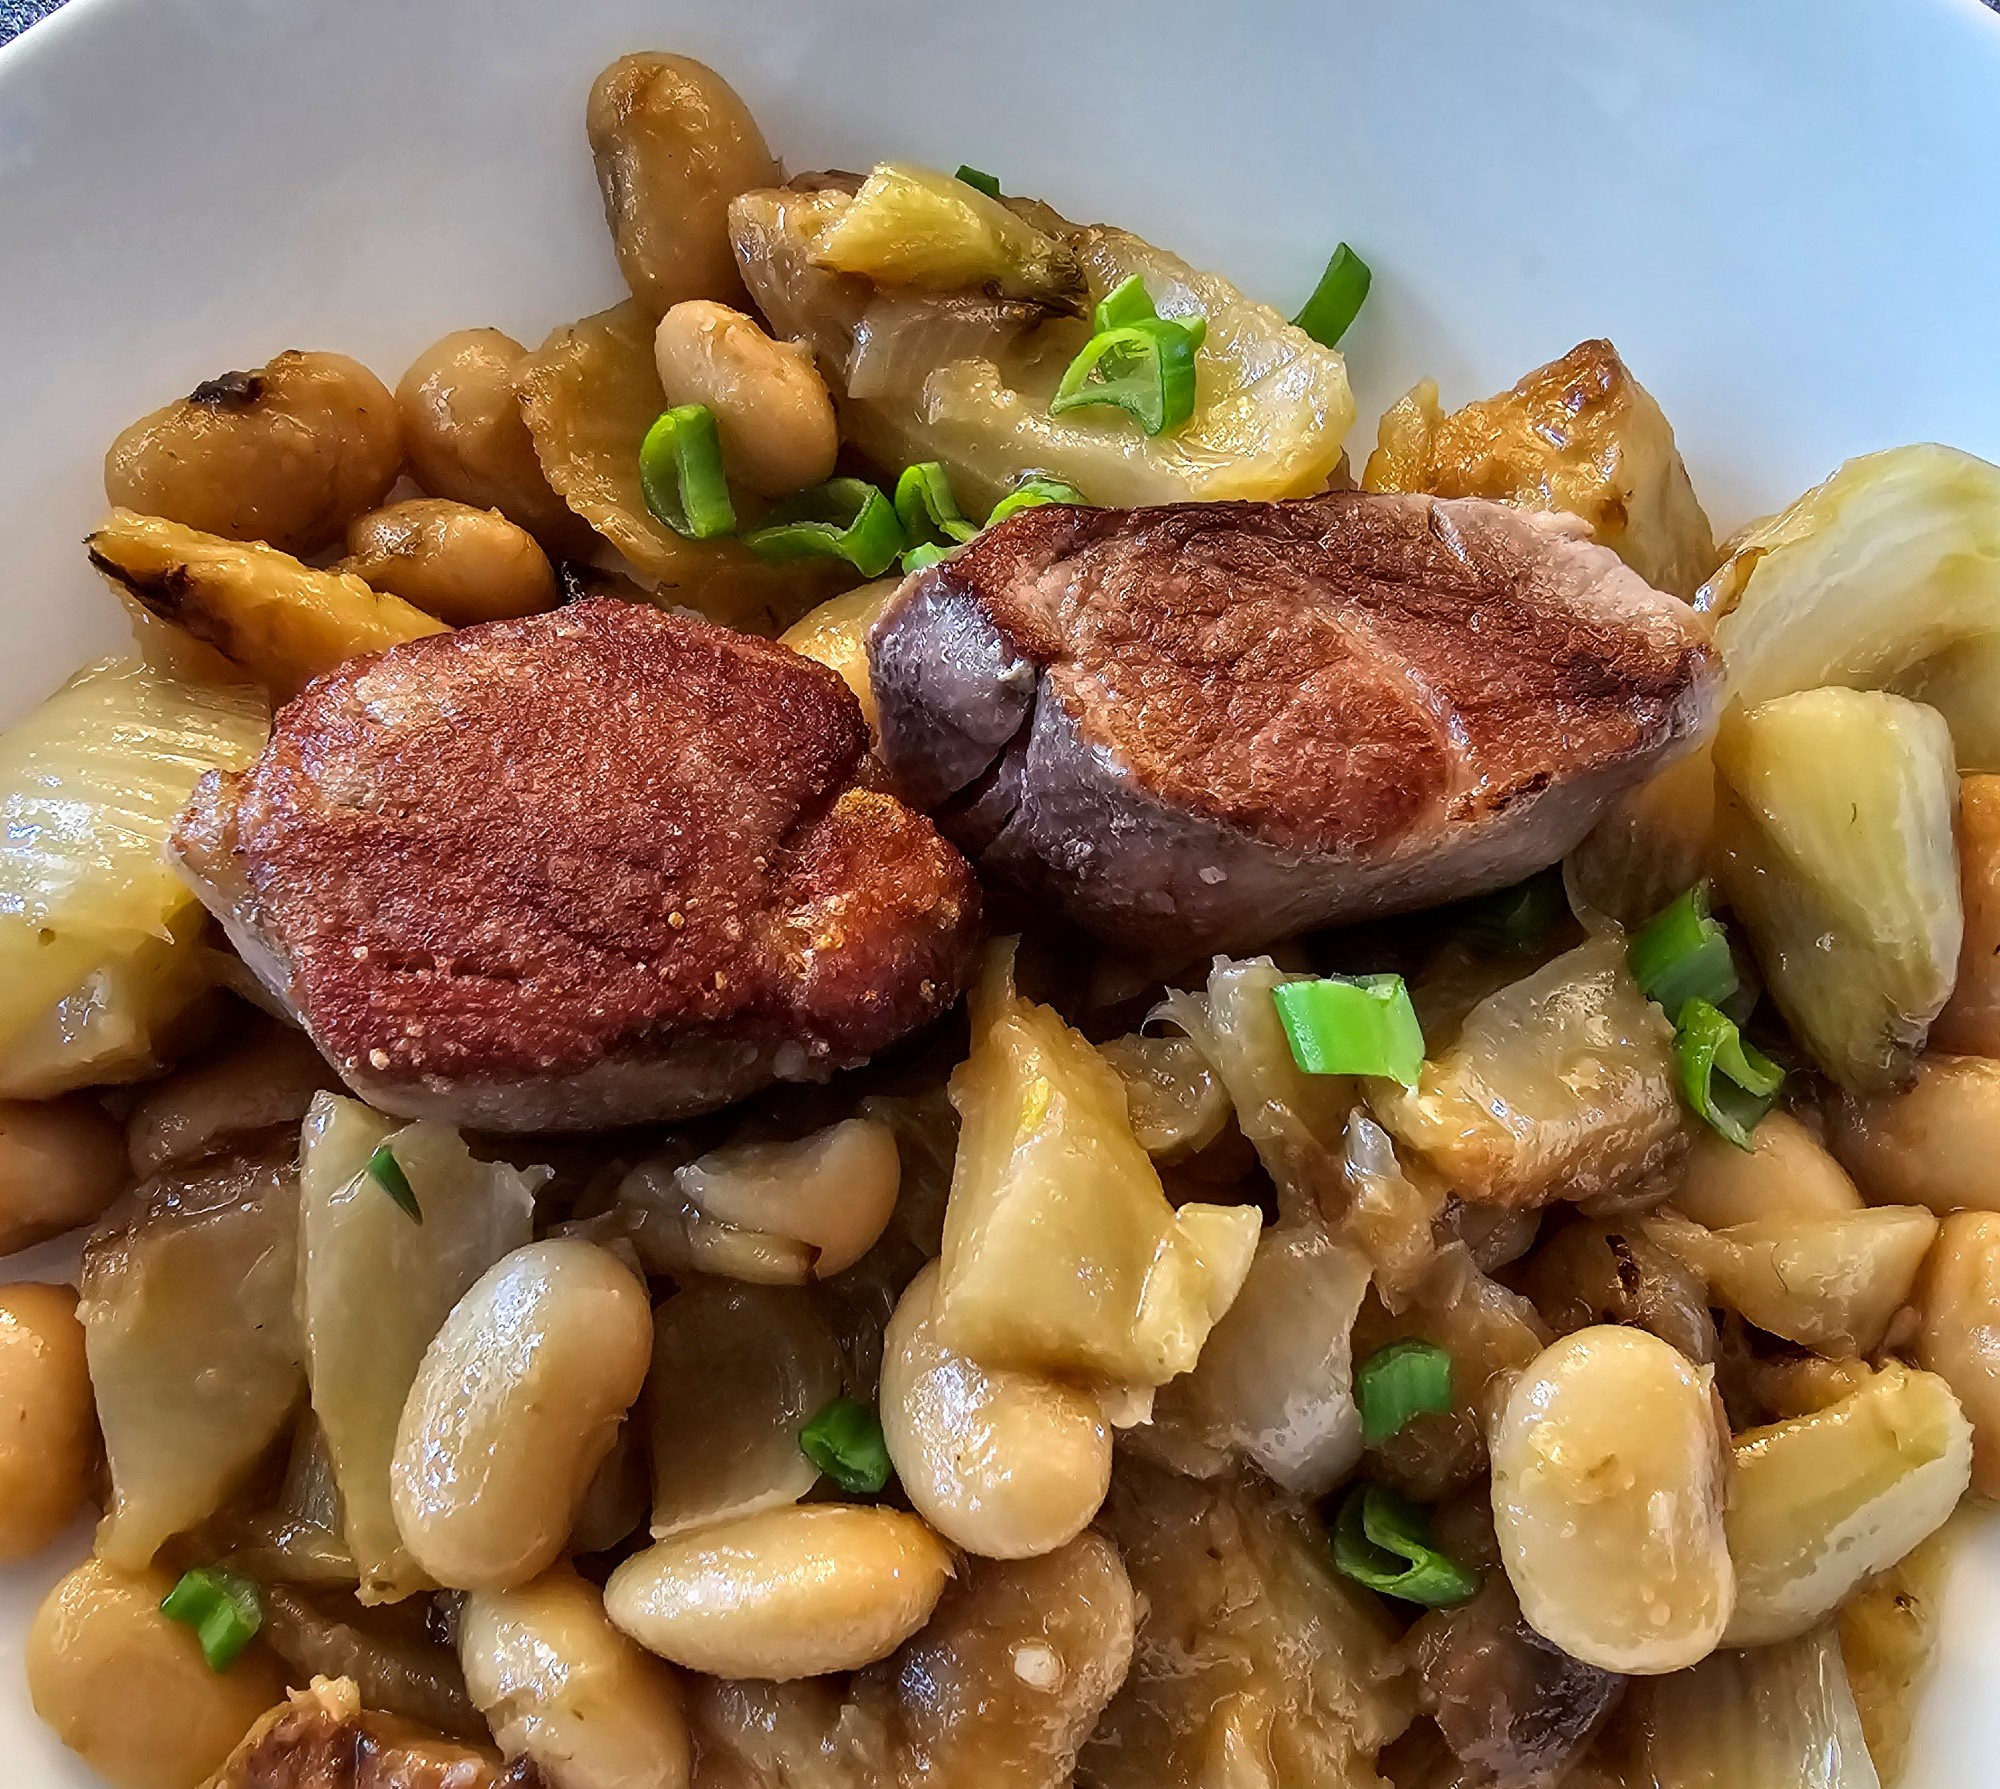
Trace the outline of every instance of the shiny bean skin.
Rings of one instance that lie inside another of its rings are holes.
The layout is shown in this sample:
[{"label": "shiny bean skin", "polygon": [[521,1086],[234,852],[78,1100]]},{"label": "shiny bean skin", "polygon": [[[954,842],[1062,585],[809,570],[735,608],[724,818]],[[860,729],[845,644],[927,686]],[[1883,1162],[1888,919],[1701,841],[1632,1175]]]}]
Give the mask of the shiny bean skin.
[{"label": "shiny bean skin", "polygon": [[617,259],[633,295],[656,318],[688,298],[737,299],[743,291],[727,229],[728,202],[744,191],[779,184],[781,173],[744,101],[714,70],[688,57],[643,51],[621,57],[598,76],[588,96],[586,126]]},{"label": "shiny bean skin", "polygon": [[879,1407],[885,1439],[900,1482],[918,1512],[943,1536],[971,1553],[1010,1560],[1047,1553],[1073,1539],[1095,1515],[1110,1484],[1112,1435],[1098,1399],[1086,1390],[1030,1373],[986,1368],[944,1347],[936,1332],[938,1267],[932,1262],[905,1291],[885,1334]]},{"label": "shiny bean skin", "polygon": [[783,1508],[725,1521],[656,1543],[617,1567],[606,1586],[605,1609],[615,1624],[650,1650],[691,1670],[724,1677],[785,1680],[853,1670],[886,1656],[924,1624],[952,1573],[949,1551],[922,1521],[894,1509],[820,1503]]},{"label": "shiny bean skin", "polygon": [[1753,1148],[1747,1153],[1713,1130],[1704,1129],[1694,1142],[1682,1184],[1673,1197],[1675,1207],[1692,1220],[1714,1230],[1781,1214],[1831,1214],[1860,1210],[1863,1198],[1835,1159],[1800,1121],[1784,1111],[1771,1111],[1752,1132]]},{"label": "shiny bean skin", "polygon": [[549,1789],[686,1789],[691,1769],[689,1734],[674,1673],[610,1624],[597,1588],[562,1567],[512,1591],[473,1593],[460,1614],[458,1645],[469,1691],[508,1759],[527,1758]]},{"label": "shiny bean skin", "polygon": [[227,373],[129,426],[114,442],[105,461],[105,492],[112,505],[164,518],[231,540],[259,540],[293,555],[308,555],[336,542],[349,520],[380,503],[403,467],[403,436],[397,404],[387,389],[366,367],[342,354],[288,351],[253,371]]},{"label": "shiny bean skin", "polygon": [[53,1541],[82,1508],[98,1449],[92,1394],[74,1291],[66,1286],[22,1282],[0,1286],[0,1562],[26,1557]]},{"label": "shiny bean skin", "polygon": [[586,1492],[645,1376],[651,1349],[651,1316],[643,1285],[613,1254],[578,1239],[554,1238],[515,1250],[496,1264],[461,1298],[426,1351],[401,1416],[391,1470],[392,1503],[399,1532],[419,1564],[443,1586],[472,1590],[509,1588],[532,1580],[558,1557]]},{"label": "shiny bean skin", "polygon": [[1942,1215],[1958,1209],[2000,1210],[2000,1061],[1979,1057],[1928,1057],[1917,1064],[1914,1082],[1903,1091],[1842,1103],[1830,1138],[1833,1149],[1871,1204],[1921,1204]]},{"label": "shiny bean skin", "polygon": [[197,1789],[215,1772],[257,1718],[284,1695],[283,1674],[263,1647],[255,1643],[223,1673],[210,1670],[193,1629],[167,1620],[157,1606],[175,1581],[157,1568],[127,1573],[93,1559],[77,1567],[52,1590],[34,1618],[24,1650],[28,1687],[37,1715],[113,1789]]},{"label": "shiny bean skin", "polygon": [[1647,1331],[1600,1325],[1564,1337],[1542,1353],[1514,1383],[1490,1436],[1493,1511],[1506,1569],[1530,1626],[1573,1656],[1606,1670],[1645,1675],[1675,1671],[1697,1662],[1717,1645],[1735,1605],[1735,1582],[1723,1523],[1727,1457],[1708,1374]]},{"label": "shiny bean skin", "polygon": [[662,317],[655,334],[656,365],[668,405],[703,405],[714,415],[726,472],[733,481],[769,497],[783,496],[820,483],[832,475],[838,448],[838,429],[831,397],[808,352],[796,345],[774,340],[748,315],[710,300],[692,299],[677,304]]},{"label": "shiny bean skin", "polygon": [[374,589],[391,593],[454,626],[521,617],[553,607],[558,595],[553,567],[531,534],[497,511],[426,497],[393,504],[355,519],[346,532],[347,557],[339,568],[359,576]]}]

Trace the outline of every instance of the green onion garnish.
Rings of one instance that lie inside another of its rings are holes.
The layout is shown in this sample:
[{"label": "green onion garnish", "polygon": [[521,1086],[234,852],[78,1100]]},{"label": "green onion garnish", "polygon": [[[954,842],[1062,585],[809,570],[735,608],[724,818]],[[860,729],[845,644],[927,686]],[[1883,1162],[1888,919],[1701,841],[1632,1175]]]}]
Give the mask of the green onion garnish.
[{"label": "green onion garnish", "polygon": [[997,201],[1002,195],[1000,182],[997,177],[967,165],[961,165],[956,171],[955,178]]},{"label": "green onion garnish", "polygon": [[376,1148],[367,1161],[366,1171],[382,1188],[394,1203],[419,1225],[423,1224],[423,1216],[414,1190],[388,1143],[384,1142]]},{"label": "green onion garnish", "polygon": [[1395,974],[1352,978],[1323,978],[1283,983],[1274,990],[1274,1000],[1296,1064],[1306,1073],[1380,1075],[1414,1087],[1420,1077],[1425,1048],[1421,1028],[1403,979]]},{"label": "green onion garnish", "polygon": [[923,543],[907,550],[901,557],[900,568],[907,575],[925,569],[945,558],[951,549],[943,545],[935,543]]},{"label": "green onion garnish", "polygon": [[216,1673],[226,1672],[256,1635],[263,1620],[257,1587],[245,1578],[220,1569],[198,1568],[185,1573],[158,1606],[166,1618],[194,1629],[209,1668]]},{"label": "green onion garnish", "polygon": [[1019,510],[1053,504],[1063,504],[1086,507],[1086,500],[1076,488],[1052,477],[1030,473],[996,503],[987,520],[986,527],[992,528]]},{"label": "green onion garnish", "polygon": [[1093,326],[1094,333],[1102,333],[1143,321],[1157,319],[1158,314],[1141,276],[1133,274],[1128,276],[1094,307]]},{"label": "green onion garnish", "polygon": [[694,539],[708,539],[733,533],[737,522],[724,475],[715,418],[704,405],[683,405],[664,412],[649,429],[640,449],[640,483],[648,511],[676,532]]},{"label": "green onion garnish", "polygon": [[1450,1354],[1440,1346],[1418,1338],[1391,1343],[1370,1355],[1355,1373],[1355,1392],[1361,1411],[1364,1441],[1372,1444],[1389,1439],[1419,1414],[1449,1411],[1452,1404],[1452,1374]]},{"label": "green onion garnish", "polygon": [[766,523],[743,536],[744,543],[763,558],[779,561],[831,556],[845,561],[867,578],[881,577],[904,549],[905,542],[893,503],[879,489],[853,477],[839,477],[774,507]]},{"label": "green onion garnish", "polygon": [[1371,269],[1344,241],[1338,245],[1308,300],[1293,323],[1326,348],[1336,347],[1353,322],[1367,296],[1372,280]]},{"label": "green onion garnish", "polygon": [[890,1462],[881,1426],[873,1407],[844,1396],[825,1405],[801,1431],[799,1444],[805,1456],[843,1491],[852,1494],[874,1494],[883,1491],[890,1475]]},{"label": "green onion garnish", "polygon": [[1334,1563],[1342,1573],[1376,1592],[1428,1607],[1450,1607],[1466,1601],[1478,1591],[1478,1577],[1428,1544],[1427,1511],[1381,1486],[1362,1484],[1351,1490],[1339,1510],[1333,1533]]},{"label": "green onion garnish", "polygon": [[1687,1002],[1696,998],[1716,1007],[1726,1006],[1740,986],[1723,926],[1711,916],[1707,885],[1695,884],[1635,932],[1628,943],[1628,965],[1641,990],[1672,1016],[1680,1015]]},{"label": "green onion garnish", "polygon": [[[1049,405],[1051,415],[1090,405],[1111,405],[1129,413],[1149,437],[1158,435],[1186,421],[1193,413],[1195,397],[1195,353],[1205,336],[1205,319],[1198,316],[1183,321],[1146,317],[1094,334],[1065,372]],[[1128,280],[1111,297],[1115,299],[1133,283]]]},{"label": "green onion garnish", "polygon": [[1675,1033],[1675,1059],[1683,1093],[1693,1111],[1730,1142],[1747,1151],[1753,1148],[1751,1133],[1773,1104],[1784,1079],[1783,1071],[1742,1038],[1736,1024],[1708,1000],[1696,996],[1684,1004]]},{"label": "green onion garnish", "polygon": [[895,511],[906,538],[914,545],[937,543],[961,544],[973,538],[979,528],[962,514],[945,468],[937,461],[908,466],[898,480],[894,498]]},{"label": "green onion garnish", "polygon": [[1474,943],[1497,952],[1514,953],[1537,947],[1570,912],[1559,868],[1540,873],[1522,882],[1467,902],[1460,910],[1464,932]]}]

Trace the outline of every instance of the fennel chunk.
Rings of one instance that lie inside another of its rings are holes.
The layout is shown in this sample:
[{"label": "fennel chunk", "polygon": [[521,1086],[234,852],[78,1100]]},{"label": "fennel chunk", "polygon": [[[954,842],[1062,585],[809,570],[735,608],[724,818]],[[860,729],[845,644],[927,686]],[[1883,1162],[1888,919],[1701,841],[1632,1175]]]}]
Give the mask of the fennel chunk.
[{"label": "fennel chunk", "polygon": [[1749,937],[1775,1003],[1818,1066],[1852,1093],[1880,1092],[1899,1083],[1954,986],[1964,924],[1954,828],[1960,794],[1948,731],[1937,713],[1897,696],[1823,687],[1781,698],[1726,720],[1715,753],[1727,794],[1719,817],[1719,880]]},{"label": "fennel chunk", "polygon": [[78,1310],[112,1477],[113,1505],[97,1539],[99,1556],[126,1570],[145,1567],[165,1540],[210,1516],[284,1429],[303,1392],[298,1327],[293,1308],[300,1192],[288,1159],[234,1158],[147,1182],[107,1215],[85,1248]]},{"label": "fennel chunk", "polygon": [[1238,1294],[1262,1228],[1257,1208],[1168,1204],[1158,1174],[1130,1130],[1123,1087],[1113,1067],[1054,1013],[1014,993],[1011,944],[994,947],[972,999],[973,1047],[950,1084],[963,1123],[943,1234],[939,1330],[945,1344],[983,1364],[1125,1384],[1158,1385],[1193,1366],[1207,1334]]},{"label": "fennel chunk", "polygon": [[1435,1170],[1466,1202],[1521,1207],[1644,1190],[1660,1183],[1685,1152],[1691,1137],[1675,1084],[1670,1021],[1639,990],[1626,968],[1623,933],[1596,937],[1485,1000],[1468,1015],[1457,1044],[1426,1065],[1415,1089],[1376,1079],[1367,1087],[1370,1109],[1396,1142]]},{"label": "fennel chunk", "polygon": [[[324,1432],[342,1504],[346,1542],[359,1571],[362,1602],[394,1601],[428,1585],[403,1545],[391,1508],[389,1468],[402,1409],[425,1350],[459,1298],[490,1265],[530,1240],[533,1195],[548,1171],[519,1172],[503,1163],[478,1163],[451,1128],[425,1121],[400,1128],[353,1100],[321,1093],[304,1123],[301,1175],[302,1251],[301,1295],[313,1407]],[[423,1216],[415,1222],[366,1168],[370,1155],[386,1141],[405,1175]]]}]

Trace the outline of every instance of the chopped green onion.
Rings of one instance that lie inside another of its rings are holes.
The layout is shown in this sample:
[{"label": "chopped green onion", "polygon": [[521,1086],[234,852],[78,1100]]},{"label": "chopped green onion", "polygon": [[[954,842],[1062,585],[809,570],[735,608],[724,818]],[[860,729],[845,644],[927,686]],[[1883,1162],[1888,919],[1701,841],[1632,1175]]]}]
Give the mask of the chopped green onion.
[{"label": "chopped green onion", "polygon": [[256,1586],[249,1580],[221,1569],[199,1568],[186,1572],[158,1606],[167,1619],[194,1629],[209,1668],[216,1673],[226,1672],[261,1628],[263,1611]]},{"label": "chopped green onion", "polygon": [[1355,1373],[1355,1390],[1361,1413],[1364,1440],[1370,1444],[1389,1439],[1419,1414],[1449,1411],[1453,1402],[1451,1356],[1440,1346],[1418,1338],[1391,1343],[1370,1355]]},{"label": "chopped green onion", "polygon": [[997,177],[967,165],[961,165],[956,171],[955,178],[991,198],[998,200],[1002,195],[1001,186]]},{"label": "chopped green onion", "polygon": [[715,418],[704,405],[683,405],[664,412],[649,429],[640,449],[640,482],[648,511],[674,531],[689,538],[704,539],[733,534],[737,522],[724,475]]},{"label": "chopped green onion", "polygon": [[1185,322],[1152,317],[1096,333],[1067,368],[1049,405],[1051,415],[1090,405],[1111,405],[1129,413],[1149,437],[1158,435],[1186,421],[1193,414],[1195,395],[1195,353],[1205,335],[1205,319],[1194,317]]},{"label": "chopped green onion", "polygon": [[1516,953],[1541,944],[1570,912],[1560,870],[1550,869],[1512,886],[1466,902],[1459,910],[1463,933],[1474,943],[1497,952]]},{"label": "chopped green onion", "polygon": [[1045,475],[1031,474],[998,501],[989,515],[985,527],[992,528],[1019,510],[1053,504],[1062,504],[1085,507],[1086,501],[1082,494],[1069,484]]},{"label": "chopped green onion", "polygon": [[869,578],[879,577],[896,561],[906,544],[892,501],[875,487],[853,477],[839,477],[774,507],[765,524],[743,536],[745,544],[762,557],[779,562],[824,556],[842,559]]},{"label": "chopped green onion", "polygon": [[1353,322],[1367,296],[1373,278],[1370,268],[1344,241],[1338,245],[1308,300],[1293,323],[1324,347],[1335,348]]},{"label": "chopped green onion", "polygon": [[382,1188],[394,1203],[419,1225],[423,1224],[423,1216],[414,1190],[388,1143],[384,1142],[376,1148],[368,1159],[366,1171]]},{"label": "chopped green onion", "polygon": [[1784,1079],[1783,1070],[1742,1039],[1736,1024],[1708,1000],[1698,997],[1687,1000],[1680,1013],[1675,1040],[1675,1059],[1683,1093],[1693,1111],[1730,1142],[1747,1151],[1753,1148],[1751,1133],[1773,1104]]},{"label": "chopped green onion", "polygon": [[884,1489],[890,1475],[890,1463],[881,1426],[873,1407],[844,1396],[831,1401],[817,1413],[800,1433],[800,1446],[807,1459],[849,1494],[876,1494]]},{"label": "chopped green onion", "polygon": [[1402,976],[1375,975],[1349,979],[1337,977],[1286,982],[1274,989],[1274,1000],[1296,1064],[1306,1073],[1375,1075],[1392,1078],[1409,1087],[1418,1084],[1425,1048],[1420,1025]]},{"label": "chopped green onion", "polygon": [[1739,981],[1723,926],[1711,916],[1707,886],[1696,883],[1634,933],[1628,944],[1628,965],[1641,990],[1672,1016],[1679,1015],[1689,1000],[1698,998],[1718,1008],[1727,1005],[1738,989]]},{"label": "chopped green onion", "polygon": [[1156,320],[1158,314],[1141,276],[1132,273],[1095,305],[1093,316],[1093,331],[1101,333],[1146,320]]},{"label": "chopped green onion", "polygon": [[894,498],[896,514],[907,538],[914,544],[937,537],[955,544],[970,540],[978,531],[977,525],[965,518],[958,505],[946,469],[937,461],[907,466],[898,481]]},{"label": "chopped green onion", "polygon": [[1425,1510],[1381,1486],[1362,1484],[1350,1491],[1339,1510],[1333,1534],[1334,1563],[1342,1573],[1376,1592],[1428,1607],[1450,1607],[1467,1601],[1478,1591],[1478,1577],[1428,1543],[1428,1518]]},{"label": "chopped green onion", "polygon": [[951,549],[938,543],[923,543],[907,550],[901,557],[900,568],[907,575],[925,569],[946,557]]}]

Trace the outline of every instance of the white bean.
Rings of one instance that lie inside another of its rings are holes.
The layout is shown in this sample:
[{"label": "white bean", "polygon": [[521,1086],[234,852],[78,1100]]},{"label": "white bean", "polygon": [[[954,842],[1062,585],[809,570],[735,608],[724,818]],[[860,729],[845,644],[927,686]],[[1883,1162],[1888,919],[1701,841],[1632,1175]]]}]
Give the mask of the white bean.
[{"label": "white bean", "polygon": [[1752,1149],[1746,1153],[1719,1133],[1705,1127],[1692,1148],[1682,1185],[1673,1197],[1674,1206],[1693,1221],[1714,1230],[1773,1216],[1797,1214],[1828,1215],[1859,1210],[1864,1202],[1846,1173],[1806,1127],[1788,1113],[1773,1110],[1752,1132]]},{"label": "white bean", "polygon": [[1958,1212],[1944,1219],[1927,1267],[1919,1301],[1921,1320],[1919,1350],[1922,1364],[1948,1382],[1971,1423],[1974,1437],[1972,1484],[1979,1496],[2000,1499],[2000,1213]]},{"label": "white bean", "polygon": [[745,313],[704,298],[677,303],[662,317],[655,334],[655,362],[668,405],[706,405],[714,417],[728,477],[766,496],[781,496],[818,484],[832,475],[838,448],[838,428],[830,395],[808,352],[794,344],[773,340]]},{"label": "white bean", "polygon": [[925,1622],[953,1572],[947,1548],[919,1519],[892,1509],[820,1503],[775,1510],[720,1523],[658,1543],[620,1564],[605,1587],[605,1606],[614,1623],[650,1650],[687,1668],[723,1677],[785,1680],[857,1669],[889,1654]]},{"label": "white bean", "polygon": [[525,1583],[550,1565],[560,1552],[585,1493],[643,1383],[650,1355],[651,1319],[644,1287],[612,1254],[579,1239],[555,1238],[515,1250],[482,1275],[455,1307],[425,1353],[402,1413],[391,1470],[392,1504],[399,1532],[412,1555],[440,1584],[461,1589],[498,1589]]},{"label": "white bean", "polygon": [[473,1593],[461,1614],[458,1644],[469,1692],[508,1759],[527,1758],[550,1789],[685,1789],[691,1772],[690,1743],[679,1690],[670,1668],[641,1649],[609,1622],[597,1589],[564,1568],[513,1591]]},{"label": "white bean", "polygon": [[76,1295],[70,1287],[38,1283],[0,1285],[0,1561],[22,1558],[51,1543],[80,1509],[98,1453],[97,1429]]},{"label": "white bean", "polygon": [[117,1122],[91,1099],[78,1095],[46,1101],[0,1100],[0,1254],[11,1253],[98,1218],[129,1181],[124,1142]]},{"label": "white bean", "polygon": [[944,1537],[972,1553],[1005,1560],[1050,1553],[1076,1536],[1096,1513],[1110,1484],[1112,1435],[1098,1398],[1080,1388],[1028,1372],[985,1368],[942,1345],[936,1327],[938,1267],[934,1261],[907,1287],[885,1332],[879,1406],[885,1440],[902,1486],[919,1513]]},{"label": "white bean", "polygon": [[1871,1203],[1921,1204],[1942,1215],[1958,1209],[2000,1210],[2000,1060],[1969,1057],[1932,1057],[1917,1063],[1914,1082],[1905,1090],[1843,1104],[1830,1138],[1836,1152]]},{"label": "white bean", "polygon": [[1726,1455],[1708,1373],[1647,1331],[1598,1325],[1563,1338],[1542,1353],[1512,1387],[1491,1437],[1493,1511],[1505,1565],[1529,1625],[1573,1656],[1611,1671],[1645,1675],[1674,1671],[1695,1663],[1718,1644],[1735,1604],[1735,1584],[1723,1523]]}]

